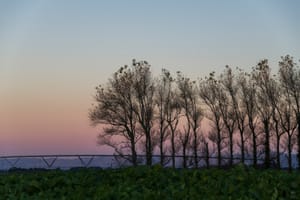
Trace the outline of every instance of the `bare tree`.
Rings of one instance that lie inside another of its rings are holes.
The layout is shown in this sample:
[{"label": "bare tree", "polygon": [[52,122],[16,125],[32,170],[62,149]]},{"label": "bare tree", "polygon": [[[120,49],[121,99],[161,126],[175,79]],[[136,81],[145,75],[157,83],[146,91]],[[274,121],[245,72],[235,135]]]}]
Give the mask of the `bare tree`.
[{"label": "bare tree", "polygon": [[241,162],[244,163],[245,161],[245,153],[246,149],[245,144],[249,136],[246,131],[247,124],[246,123],[247,111],[242,99],[243,99],[242,87],[240,81],[244,80],[240,76],[245,76],[244,72],[241,69],[237,68],[239,72],[237,76],[237,77],[228,72],[229,74],[229,80],[233,78],[233,81],[228,81],[229,83],[227,89],[232,99],[233,107],[236,119],[237,127],[239,131],[240,137],[240,142],[241,158]]},{"label": "bare tree", "polygon": [[171,151],[172,167],[175,168],[175,155],[178,150],[178,148],[176,148],[176,138],[178,131],[177,132],[179,121],[180,121],[181,113],[182,108],[180,104],[179,92],[176,87],[175,89],[174,86],[174,81],[175,81],[172,77],[169,72],[165,71],[165,78],[166,78],[169,85],[166,95],[165,103],[166,119],[165,119],[169,129],[171,137],[170,139],[171,145]]},{"label": "bare tree", "polygon": [[153,131],[152,130],[154,118],[155,103],[154,98],[154,94],[155,88],[154,83],[150,69],[150,65],[145,61],[135,62],[137,61],[133,60],[132,69],[134,74],[133,83],[133,93],[135,97],[136,101],[136,106],[132,108],[134,112],[137,117],[137,120],[140,126],[143,131],[145,138],[146,162],[147,165],[152,165],[152,156],[153,150],[152,135]]},{"label": "bare tree", "polygon": [[171,93],[170,104],[168,109],[167,122],[169,126],[171,137],[171,151],[172,163],[172,167],[175,168],[175,155],[178,150],[178,148],[176,148],[176,138],[178,131],[177,131],[181,113],[181,107],[179,103],[178,104],[178,99],[176,93]]},{"label": "bare tree", "polygon": [[190,82],[189,78],[184,77],[181,72],[177,72],[177,86],[179,93],[179,103],[182,109],[184,118],[184,124],[181,132],[180,133],[180,139],[182,146],[183,163],[183,167],[186,168],[187,166],[187,154],[188,146],[190,142],[191,138],[191,128],[192,130],[191,123],[190,111],[189,92],[189,86]]},{"label": "bare tree", "polygon": [[[99,143],[108,145],[114,148],[116,153],[124,158],[124,148],[125,151],[129,148],[131,152],[131,158],[127,158],[134,164],[132,165],[137,165],[137,159],[136,144],[140,136],[137,127],[137,119],[133,111],[133,107],[135,106],[135,102],[133,94],[134,87],[133,82],[134,72],[126,66],[119,69],[113,76],[105,87],[101,86],[96,87],[96,94],[95,99],[97,104],[90,110],[89,117],[93,125],[101,124],[105,125],[104,131],[105,132],[99,135]],[[117,136],[118,138],[114,137]]]},{"label": "bare tree", "polygon": [[218,167],[222,166],[221,165],[222,156],[221,153],[222,149],[222,145],[224,138],[222,131],[223,127],[222,114],[220,110],[221,98],[220,99],[221,88],[218,82],[215,78],[215,74],[213,71],[210,75],[203,80],[200,80],[199,87],[199,93],[200,97],[204,103],[207,107],[209,113],[206,113],[206,117],[212,122],[212,126],[215,131],[211,131],[209,135],[209,139],[213,142],[215,142],[217,147],[217,157]]},{"label": "bare tree", "polygon": [[238,78],[238,83],[240,86],[240,100],[241,108],[245,109],[246,119],[247,117],[248,126],[251,132],[252,138],[252,148],[253,164],[255,168],[257,166],[258,150],[257,138],[259,134],[256,129],[257,129],[257,106],[255,102],[256,102],[256,85],[252,78],[251,79],[250,74],[241,71]]},{"label": "bare tree", "polygon": [[236,96],[238,88],[236,86],[234,82],[234,75],[230,67],[226,66],[225,72],[220,75],[220,85],[222,86],[222,90],[220,93],[220,109],[222,116],[224,124],[228,132],[229,140],[229,151],[230,155],[229,164],[231,167],[233,164],[233,144],[234,146],[233,138],[237,120],[238,114],[238,108]]},{"label": "bare tree", "polygon": [[287,55],[284,57],[282,57],[280,62],[279,63],[279,70],[280,82],[285,91],[290,95],[292,101],[293,107],[292,106],[293,111],[295,114],[298,130],[297,139],[298,150],[297,154],[298,162],[298,166],[300,166],[300,70],[298,65],[293,61],[293,57]]},{"label": "bare tree", "polygon": [[[185,133],[186,136],[190,135],[190,130],[192,133],[192,141],[193,159],[194,165],[197,169],[198,167],[198,163],[199,163],[198,159],[199,141],[200,143],[199,136],[199,131],[201,123],[201,121],[203,118],[198,96],[198,89],[195,81],[191,81],[190,79],[185,77],[179,72],[178,74],[177,72],[177,78],[178,88],[181,99],[181,103],[184,113],[185,118],[187,123],[187,128],[185,129],[186,135]],[[186,139],[188,139],[187,136]]]},{"label": "bare tree", "polygon": [[287,137],[284,138],[285,143],[281,147],[287,150],[288,166],[289,171],[293,170],[292,169],[292,153],[293,147],[295,143],[293,139],[295,134],[295,131],[297,127],[297,123],[295,118],[293,115],[293,106],[291,97],[289,93],[285,90],[283,92],[283,98],[285,98],[281,102],[279,106],[279,111],[278,111],[280,119],[280,124],[283,130],[287,134],[283,135]]},{"label": "bare tree", "polygon": [[271,133],[270,128],[270,122],[272,115],[272,104],[269,99],[269,94],[273,92],[270,86],[270,82],[271,78],[270,69],[268,64],[268,60],[264,59],[257,64],[256,68],[252,71],[252,75],[257,85],[257,96],[256,101],[257,105],[258,115],[262,122],[264,127],[264,155],[264,163],[266,168],[270,168],[270,159],[271,161],[270,152],[270,139]]},{"label": "bare tree", "polygon": [[[158,81],[156,87],[156,102],[158,113],[157,112],[158,117],[159,135],[159,142],[160,160],[160,164],[163,166],[165,163],[165,152],[164,148],[165,144],[164,144],[170,132],[168,130],[169,126],[173,123],[168,123],[170,120],[171,105],[172,89],[172,82],[173,80],[171,76],[170,72],[165,69],[162,69],[162,73],[159,80]],[[172,137],[174,137],[173,134]]]},{"label": "bare tree", "polygon": [[280,101],[282,100],[281,95],[281,89],[278,83],[275,79],[271,77],[268,82],[268,92],[267,94],[272,107],[272,119],[275,133],[276,147],[276,159],[277,167],[279,168],[281,167],[280,156],[280,144],[281,136],[286,132],[281,128],[280,123],[280,117],[281,113],[280,111],[280,107],[279,107],[281,103]]},{"label": "bare tree", "polygon": [[198,151],[200,139],[199,138],[201,123],[202,118],[203,120],[203,115],[202,110],[200,106],[198,95],[198,89],[195,81],[193,81],[189,83],[188,97],[190,104],[189,117],[190,115],[191,121],[190,119],[192,129],[193,137],[192,145],[194,157],[194,163],[196,168],[198,168],[198,162],[199,164],[198,155]]}]

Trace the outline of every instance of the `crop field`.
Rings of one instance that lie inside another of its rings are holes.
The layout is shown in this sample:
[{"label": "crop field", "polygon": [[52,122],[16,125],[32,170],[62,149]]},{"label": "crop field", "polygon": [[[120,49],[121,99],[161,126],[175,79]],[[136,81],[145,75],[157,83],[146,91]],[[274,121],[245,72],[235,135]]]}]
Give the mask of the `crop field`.
[{"label": "crop field", "polygon": [[13,171],[0,173],[0,199],[260,199],[300,199],[300,173],[296,171],[289,173],[285,171],[273,170],[258,170],[238,165],[231,169],[177,169],[163,168],[159,166],[148,167],[142,166],[117,169],[106,169],[82,168],[65,171],[57,170],[53,170],[45,171],[41,170]]}]

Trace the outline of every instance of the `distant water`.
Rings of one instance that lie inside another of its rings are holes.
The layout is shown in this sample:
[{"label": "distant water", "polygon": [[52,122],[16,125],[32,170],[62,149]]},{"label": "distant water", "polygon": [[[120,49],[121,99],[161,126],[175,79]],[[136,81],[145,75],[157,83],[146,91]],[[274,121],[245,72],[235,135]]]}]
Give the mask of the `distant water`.
[{"label": "distant water", "polygon": [[[8,170],[12,168],[18,168],[29,169],[36,168],[55,169],[59,168],[65,170],[78,167],[88,167],[111,168],[116,168],[124,166],[130,166],[130,163],[128,161],[121,159],[117,159],[113,156],[107,156],[103,157],[99,156],[92,157],[88,156],[83,156],[79,157],[73,156],[75,157],[57,157],[56,161],[54,157],[44,158],[37,157],[33,157],[13,158],[5,159],[0,157],[0,170]],[[281,168],[287,168],[288,166],[287,156],[283,154],[281,156]],[[297,168],[297,160],[296,155],[292,155],[292,164],[293,168]],[[176,167],[182,167],[182,158],[176,158]],[[210,165],[217,165],[217,160],[215,159],[210,159]],[[139,157],[140,164],[145,164],[145,160],[144,157]],[[153,164],[159,163],[159,157],[155,157],[153,160]],[[202,158],[199,163],[200,166],[206,166],[206,164]],[[188,162],[188,166],[192,166],[192,158]],[[168,163],[166,161],[166,166],[171,166],[170,158]],[[246,164],[252,165],[252,161],[246,161]],[[236,164],[239,161],[235,161]]]},{"label": "distant water", "polygon": [[95,157],[91,160],[90,161],[91,157],[82,157],[81,160],[79,158],[75,157],[67,158],[69,157],[58,157],[55,161],[55,157],[47,158],[46,157],[44,161],[43,158],[33,158],[29,157],[21,158],[10,158],[8,159],[0,158],[0,170],[8,170],[11,168],[21,168],[26,169],[37,168],[54,169],[58,168],[63,169],[68,169],[78,167],[95,167],[108,168],[115,167],[119,166],[119,164],[113,156],[111,157]]}]

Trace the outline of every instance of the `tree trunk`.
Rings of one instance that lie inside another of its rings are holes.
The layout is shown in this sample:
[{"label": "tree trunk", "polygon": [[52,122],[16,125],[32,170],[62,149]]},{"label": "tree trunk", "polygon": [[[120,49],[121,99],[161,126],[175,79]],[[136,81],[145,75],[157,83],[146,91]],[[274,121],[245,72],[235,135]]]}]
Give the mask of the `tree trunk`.
[{"label": "tree trunk", "polygon": [[163,146],[164,136],[161,131],[160,138],[160,165],[163,166],[164,164],[164,157]]},{"label": "tree trunk", "polygon": [[218,167],[221,168],[221,134],[220,130],[218,130],[218,134],[217,149],[217,156],[218,162],[217,160],[218,164]]},{"label": "tree trunk", "polygon": [[268,120],[264,120],[263,123],[264,123],[265,139],[265,159],[264,163],[266,168],[270,168],[270,142],[269,144],[270,140],[269,141],[270,137],[269,126],[269,122]]},{"label": "tree trunk", "polygon": [[229,138],[230,142],[229,140],[230,152],[230,156],[229,165],[232,166],[233,164],[233,134],[230,130],[229,134]]},{"label": "tree trunk", "polygon": [[187,168],[187,164],[186,153],[186,144],[184,144],[183,147],[183,168]]},{"label": "tree trunk", "polygon": [[171,142],[172,154],[171,152],[172,156],[172,167],[175,168],[175,133],[173,129],[171,129]]},{"label": "tree trunk", "polygon": [[252,140],[253,138],[253,166],[256,167],[257,167],[257,147],[256,140],[256,136],[254,133]]},{"label": "tree trunk", "polygon": [[134,139],[131,139],[131,154],[132,162],[133,166],[137,166],[137,155],[135,147],[135,143]]},{"label": "tree trunk", "polygon": [[241,161],[244,165],[245,159],[245,152],[244,147],[245,149],[244,138],[243,131],[240,131],[241,145]]},{"label": "tree trunk", "polygon": [[207,168],[208,170],[210,166],[209,155],[209,150],[208,143],[205,143],[205,159]]},{"label": "tree trunk", "polygon": [[291,142],[292,138],[290,134],[288,134],[288,168],[290,173],[292,170],[292,149]]},{"label": "tree trunk", "polygon": [[253,158],[253,166],[256,167],[257,167],[257,150],[256,137],[255,128],[252,121],[250,119],[249,121],[249,128],[251,129],[252,135],[252,149],[253,153],[252,151],[253,156],[252,154]]},{"label": "tree trunk", "polygon": [[277,135],[276,150],[276,154],[277,166],[280,170],[281,167],[280,156],[280,135]]},{"label": "tree trunk", "polygon": [[198,158],[197,149],[198,151],[197,146],[198,146],[197,143],[197,133],[195,129],[194,132],[194,142],[193,146],[194,150],[194,156],[195,168],[198,168]]},{"label": "tree trunk", "polygon": [[281,167],[280,156],[280,142],[281,136],[279,130],[279,124],[278,120],[274,117],[275,124],[276,138],[276,158],[277,166],[280,170]]},{"label": "tree trunk", "polygon": [[297,154],[298,162],[298,168],[300,168],[300,113],[297,113],[297,117],[296,115],[297,119],[297,121],[298,129],[297,127],[298,131],[297,139],[298,145],[298,150]]},{"label": "tree trunk", "polygon": [[149,166],[153,165],[152,164],[152,145],[150,133],[147,133],[146,136],[146,164]]}]

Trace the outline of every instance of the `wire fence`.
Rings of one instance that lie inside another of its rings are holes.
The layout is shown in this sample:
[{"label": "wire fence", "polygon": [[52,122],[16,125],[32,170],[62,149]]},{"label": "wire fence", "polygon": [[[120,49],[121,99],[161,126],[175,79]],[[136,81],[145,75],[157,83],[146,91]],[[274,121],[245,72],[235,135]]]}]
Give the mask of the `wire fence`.
[{"label": "wire fence", "polygon": [[[0,156],[0,170],[5,171],[18,168],[19,169],[56,169],[58,168],[64,170],[81,167],[114,168],[124,167],[126,166],[130,166],[133,164],[126,159],[131,157],[129,155],[125,155],[121,156],[117,155],[95,154],[64,154],[60,155],[22,155],[4,156]],[[198,156],[198,167],[208,167],[217,166],[218,158],[213,156],[208,157]],[[175,155],[175,168],[183,168],[183,161],[184,157],[180,155]],[[166,167],[172,167],[172,155],[164,155],[164,160],[163,165]],[[188,168],[192,168],[196,166],[194,162],[194,156],[186,156],[186,163]],[[138,165],[146,165],[146,155],[137,155]],[[152,155],[152,163],[153,165],[161,163],[160,155]],[[230,158],[228,157],[222,157],[221,162],[222,166],[228,166]],[[247,165],[253,165],[253,158],[245,158],[243,162]],[[241,157],[233,157],[233,163],[236,164],[241,162]],[[258,158],[257,163],[258,165],[262,165],[264,160],[262,158]],[[297,163],[293,161],[293,168],[297,168]],[[286,165],[282,165],[283,168],[288,167]],[[276,164],[274,162],[274,167]]]}]

